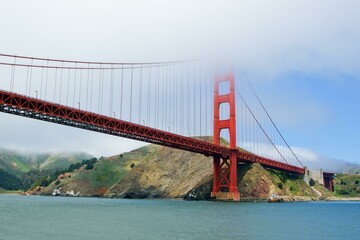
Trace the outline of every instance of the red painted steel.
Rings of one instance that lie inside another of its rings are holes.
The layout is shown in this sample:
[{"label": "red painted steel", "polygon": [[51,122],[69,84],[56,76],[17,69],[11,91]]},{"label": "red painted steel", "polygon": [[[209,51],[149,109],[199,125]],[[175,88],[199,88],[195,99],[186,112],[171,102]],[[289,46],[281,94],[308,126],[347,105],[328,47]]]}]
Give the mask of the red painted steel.
[{"label": "red painted steel", "polygon": [[[193,138],[183,136],[136,124],[82,110],[69,107],[41,100],[2,90],[0,90],[0,111],[3,112],[50,122],[89,130],[137,140],[161,145],[193,152],[203,154],[207,156],[215,156],[225,159],[230,159],[231,149],[229,148],[206,142]],[[304,169],[299,167],[283,163],[269,159],[246,152],[238,150],[236,154],[238,162],[256,162],[261,164],[265,167],[276,169],[291,173],[304,174]]]},{"label": "red painted steel", "polygon": [[[216,197],[221,190],[224,189],[224,191],[229,193],[227,198],[236,201],[240,200],[240,196],[237,185],[237,152],[238,150],[236,144],[236,121],[235,98],[235,92],[234,77],[232,73],[224,76],[216,76],[214,84],[214,136],[213,140],[215,144],[220,146],[220,136],[221,130],[226,129],[229,131],[230,137],[230,158],[223,158],[219,161],[218,157],[214,157],[214,181],[211,196]],[[230,112],[229,119],[224,120],[220,120],[220,105],[229,103]],[[221,95],[219,93],[219,85],[223,82],[229,82],[229,93]]]},{"label": "red painted steel", "polygon": [[324,185],[328,190],[333,191],[334,191],[334,185],[333,181],[334,177],[335,174],[333,173],[327,172],[323,172]]}]

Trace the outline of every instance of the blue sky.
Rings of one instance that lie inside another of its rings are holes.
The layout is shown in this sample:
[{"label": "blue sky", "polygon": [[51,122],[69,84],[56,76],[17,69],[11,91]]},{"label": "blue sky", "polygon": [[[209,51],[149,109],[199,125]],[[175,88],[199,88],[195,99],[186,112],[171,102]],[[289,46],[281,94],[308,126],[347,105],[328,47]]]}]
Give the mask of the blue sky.
[{"label": "blue sky", "polygon": [[[270,1],[187,1],[140,1],[67,1],[0,1],[0,52],[14,54],[53,58],[113,61],[155,61],[199,58],[215,60],[224,65],[232,65],[236,71],[243,71],[253,85],[291,146],[314,155],[360,163],[359,137],[360,75],[360,28],[359,1],[352,0],[346,1],[334,0]],[[0,147],[11,147],[29,151],[50,150],[82,150],[97,155],[109,155],[142,145],[140,143],[75,129],[71,129],[0,114],[0,129],[6,140],[0,140]]]},{"label": "blue sky", "polygon": [[[316,73],[305,74],[298,72],[290,72],[280,76],[270,84],[261,84],[256,87],[258,91],[273,117],[280,127],[287,140],[293,145],[311,149],[319,154],[330,156],[334,158],[347,160],[353,162],[360,162],[360,158],[358,154],[358,144],[360,141],[360,129],[358,125],[360,118],[359,105],[360,107],[360,98],[358,92],[360,88],[360,79],[355,76],[340,75],[333,78],[326,76],[326,74]],[[287,107],[281,108],[285,99]],[[288,119],[283,115],[290,115]]]}]

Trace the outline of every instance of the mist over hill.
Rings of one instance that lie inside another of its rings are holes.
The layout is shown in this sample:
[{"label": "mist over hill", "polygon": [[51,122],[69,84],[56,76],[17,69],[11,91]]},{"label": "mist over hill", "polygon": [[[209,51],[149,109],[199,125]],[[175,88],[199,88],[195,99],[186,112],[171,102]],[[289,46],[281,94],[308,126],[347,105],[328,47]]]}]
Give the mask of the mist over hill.
[{"label": "mist over hill", "polygon": [[302,161],[303,165],[308,167],[310,169],[322,169],[325,171],[337,173],[347,173],[352,174],[359,173],[360,171],[360,164],[353,163],[342,160],[319,155],[316,155],[316,158],[310,160],[308,159],[303,159]]},{"label": "mist over hill", "polygon": [[82,160],[91,158],[92,156],[86,153],[31,153],[19,152],[15,150],[5,149],[0,149],[0,188],[7,190],[16,190],[20,189],[25,190],[40,178],[44,178],[60,170],[68,168],[70,164],[81,162]]}]

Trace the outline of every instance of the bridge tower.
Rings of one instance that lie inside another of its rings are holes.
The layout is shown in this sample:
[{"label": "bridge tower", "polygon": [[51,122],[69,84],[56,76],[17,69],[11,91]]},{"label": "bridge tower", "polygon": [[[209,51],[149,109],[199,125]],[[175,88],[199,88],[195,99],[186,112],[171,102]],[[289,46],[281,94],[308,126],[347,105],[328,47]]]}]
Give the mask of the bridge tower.
[{"label": "bridge tower", "polygon": [[[225,158],[222,156],[214,156],[213,161],[214,181],[211,196],[217,198],[215,199],[238,201],[240,200],[240,194],[237,185],[237,158],[236,137],[236,119],[235,94],[234,73],[215,77],[214,88],[214,136],[213,141],[215,145],[220,145],[220,134],[221,130],[226,129],[229,131],[230,137],[230,145],[231,151],[230,158]],[[220,120],[220,108],[221,104],[229,104],[230,114],[228,119]],[[228,81],[229,90],[227,94],[220,95],[219,90],[220,83],[224,83]]]}]

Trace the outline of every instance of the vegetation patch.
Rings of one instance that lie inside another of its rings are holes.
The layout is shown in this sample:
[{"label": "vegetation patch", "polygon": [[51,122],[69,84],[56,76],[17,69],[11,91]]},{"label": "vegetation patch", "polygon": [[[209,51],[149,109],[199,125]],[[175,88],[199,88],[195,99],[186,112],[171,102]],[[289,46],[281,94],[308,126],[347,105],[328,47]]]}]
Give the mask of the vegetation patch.
[{"label": "vegetation patch", "polygon": [[360,184],[359,186],[360,180],[360,174],[337,174],[334,179],[334,186],[335,196],[342,197],[340,196],[353,197],[360,197]]}]

